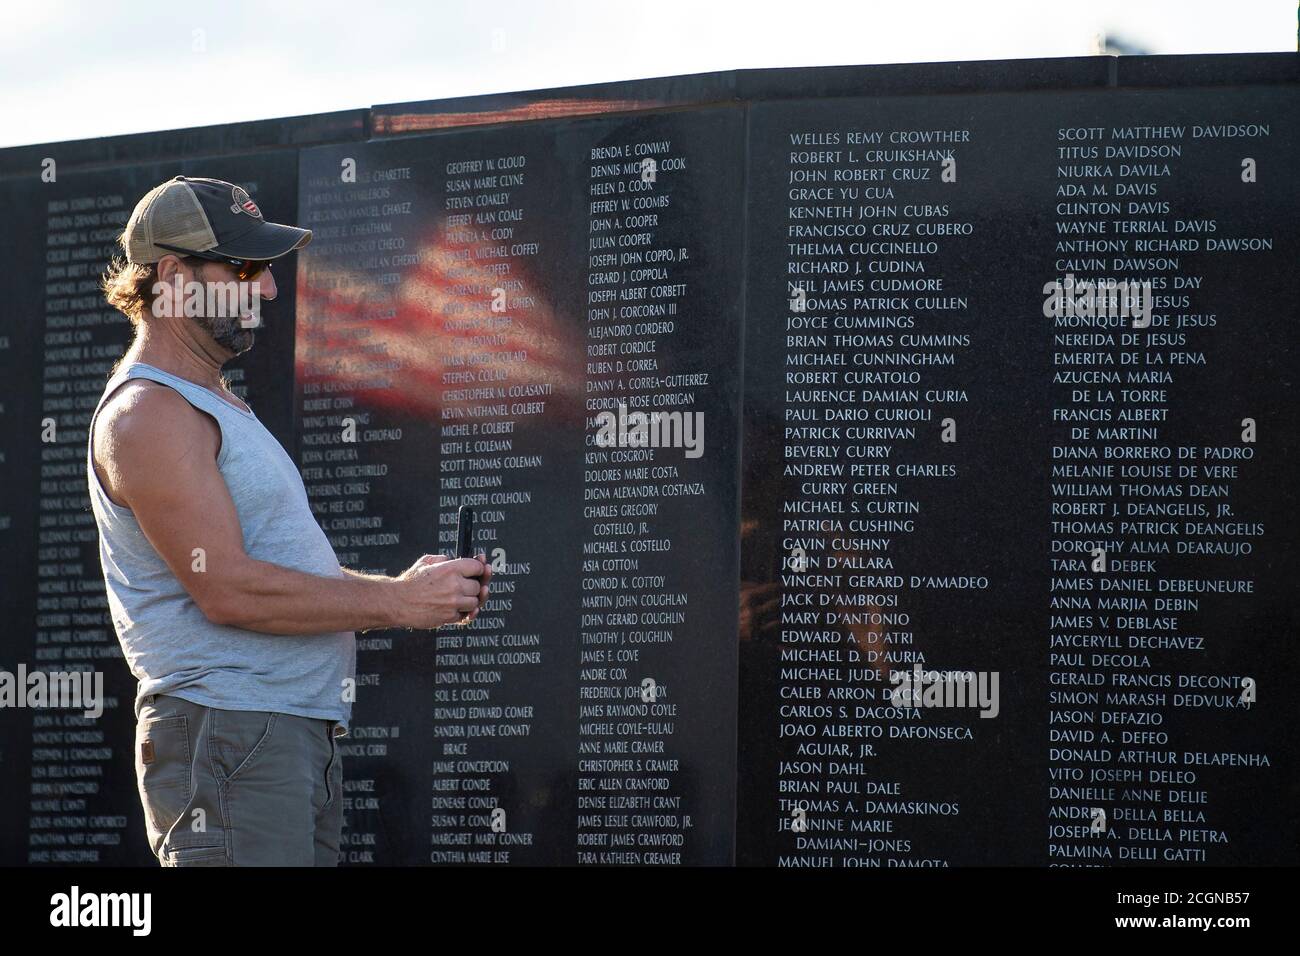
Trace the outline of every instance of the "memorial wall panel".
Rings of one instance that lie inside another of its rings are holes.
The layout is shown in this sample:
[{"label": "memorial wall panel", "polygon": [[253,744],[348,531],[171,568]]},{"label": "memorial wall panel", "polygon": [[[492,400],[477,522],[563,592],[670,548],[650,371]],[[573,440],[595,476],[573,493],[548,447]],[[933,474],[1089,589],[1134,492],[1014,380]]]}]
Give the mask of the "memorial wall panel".
[{"label": "memorial wall panel", "polygon": [[[731,857],[735,748],[735,542],[739,341],[742,114],[734,109],[457,132],[303,152],[301,222],[315,233],[300,262],[297,375],[301,465],[312,504],[344,565],[396,574],[425,554],[454,553],[457,507],[477,508],[476,547],[493,562],[492,597],[473,625],[430,633],[368,632],[359,635],[354,724],[346,747],[345,858],[357,863],[727,863]],[[629,416],[664,413],[684,430],[642,442],[597,443],[602,411],[635,439]]]},{"label": "memorial wall panel", "polygon": [[[1144,864],[1284,862],[1295,858],[1293,653],[1279,648],[1296,623],[1295,307],[1297,106],[1294,89],[1255,89],[871,99],[755,105],[751,110],[742,531],[739,861],[779,865]],[[1085,281],[1150,282],[1149,316],[1084,309]],[[899,690],[945,689],[949,706],[913,702]],[[1047,314],[1052,282],[1081,305]]]}]

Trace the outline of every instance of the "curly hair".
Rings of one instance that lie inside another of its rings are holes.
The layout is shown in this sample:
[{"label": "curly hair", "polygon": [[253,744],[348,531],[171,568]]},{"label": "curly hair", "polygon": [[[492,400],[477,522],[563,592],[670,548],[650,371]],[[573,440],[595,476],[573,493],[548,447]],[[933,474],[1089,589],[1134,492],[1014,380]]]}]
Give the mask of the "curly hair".
[{"label": "curly hair", "polygon": [[99,285],[108,303],[127,317],[133,326],[137,326],[152,308],[157,295],[155,287],[158,281],[157,264],[138,264],[127,261],[124,257],[114,256],[100,279]]}]

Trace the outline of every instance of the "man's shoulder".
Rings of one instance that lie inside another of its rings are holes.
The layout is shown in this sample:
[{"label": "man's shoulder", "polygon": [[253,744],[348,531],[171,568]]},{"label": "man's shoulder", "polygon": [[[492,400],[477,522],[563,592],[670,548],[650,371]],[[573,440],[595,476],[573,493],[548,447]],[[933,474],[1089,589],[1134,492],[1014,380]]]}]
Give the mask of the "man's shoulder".
[{"label": "man's shoulder", "polygon": [[128,380],[115,389],[104,402],[96,422],[95,437],[96,448],[111,453],[115,451],[147,450],[154,442],[165,442],[184,436],[210,433],[213,429],[211,418],[188,402],[184,396],[171,387],[148,379],[137,378]]}]

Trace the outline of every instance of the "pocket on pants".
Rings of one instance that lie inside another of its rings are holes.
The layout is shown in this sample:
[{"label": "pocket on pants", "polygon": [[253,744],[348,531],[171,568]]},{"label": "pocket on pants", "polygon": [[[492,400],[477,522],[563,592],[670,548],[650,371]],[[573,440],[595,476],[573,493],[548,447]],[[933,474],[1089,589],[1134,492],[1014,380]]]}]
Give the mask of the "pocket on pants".
[{"label": "pocket on pants", "polygon": [[341,758],[342,758],[336,738],[333,734],[333,724],[326,723],[326,733],[330,742],[330,759],[325,772],[326,792],[327,796],[321,812],[331,807],[338,798],[342,787],[343,778]]},{"label": "pocket on pants", "polygon": [[137,723],[135,758],[138,786],[144,811],[148,840],[156,853],[163,838],[179,819],[191,797],[191,748],[187,716],[177,715],[143,720]]},{"label": "pocket on pants", "polygon": [[160,856],[161,866],[168,867],[230,866],[230,862],[225,846],[195,846],[164,849]]},{"label": "pocket on pants", "polygon": [[277,713],[262,711],[235,711],[210,708],[209,712],[208,747],[217,781],[222,788],[227,787],[252,767],[266,751],[277,721]]}]

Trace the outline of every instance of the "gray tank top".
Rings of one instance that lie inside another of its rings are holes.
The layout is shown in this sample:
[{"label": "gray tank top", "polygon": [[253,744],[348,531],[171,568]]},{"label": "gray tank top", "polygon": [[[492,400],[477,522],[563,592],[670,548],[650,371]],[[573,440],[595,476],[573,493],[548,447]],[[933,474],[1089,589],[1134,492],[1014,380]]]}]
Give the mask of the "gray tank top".
[{"label": "gray tank top", "polygon": [[346,730],[351,718],[351,693],[345,694],[344,680],[355,677],[355,636],[351,631],[303,636],[271,635],[213,623],[207,619],[143,534],[131,511],[110,500],[97,478],[90,450],[95,420],[107,397],[128,378],[145,378],[173,388],[191,404],[214,418],[221,429],[221,449],[216,460],[238,513],[246,552],[254,558],[329,578],[343,575],[330,543],[312,514],[301,477],[290,457],[252,412],[238,408],[204,387],[142,362],[125,367],[110,379],[94,411],[88,431],[87,473],[92,509],[99,529],[100,553],[109,608],[126,661],[139,684],[134,708],[138,719],[144,696],[168,693],[198,704],[231,710],[264,710],[339,721]]}]

